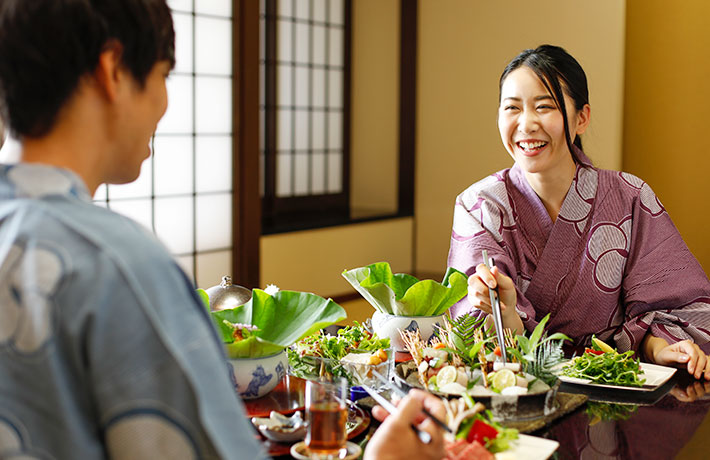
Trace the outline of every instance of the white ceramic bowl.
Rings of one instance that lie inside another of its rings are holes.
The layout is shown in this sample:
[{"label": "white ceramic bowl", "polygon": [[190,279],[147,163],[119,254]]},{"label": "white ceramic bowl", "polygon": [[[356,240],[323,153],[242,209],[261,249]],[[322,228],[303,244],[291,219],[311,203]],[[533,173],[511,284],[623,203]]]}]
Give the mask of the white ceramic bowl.
[{"label": "white ceramic bowl", "polygon": [[288,358],[285,350],[273,355],[259,358],[228,359],[232,367],[235,379],[234,384],[237,391],[243,399],[255,399],[263,396],[275,388],[285,375],[288,365]]},{"label": "white ceramic bowl", "polygon": [[385,314],[377,311],[373,315],[371,321],[374,330],[379,337],[389,337],[391,346],[396,351],[407,351],[401,337],[399,330],[409,330],[413,331],[418,329],[423,340],[428,341],[434,334],[434,325],[444,326],[444,320],[443,315],[433,316],[402,316]]}]

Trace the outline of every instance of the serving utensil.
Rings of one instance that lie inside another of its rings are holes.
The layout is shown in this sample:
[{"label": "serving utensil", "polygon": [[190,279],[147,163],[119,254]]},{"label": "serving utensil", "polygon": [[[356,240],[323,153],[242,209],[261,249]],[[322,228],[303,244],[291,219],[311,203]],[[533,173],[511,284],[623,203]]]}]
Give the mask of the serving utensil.
[{"label": "serving utensil", "polygon": [[[503,330],[503,324],[497,287],[491,290],[489,287],[490,302],[492,307],[494,323],[496,329],[496,333],[500,350],[501,350],[501,359],[503,363],[507,363],[507,356]],[[490,271],[495,265],[493,258],[489,259],[487,250],[482,250],[483,262]]]},{"label": "serving utensil", "polygon": [[[362,388],[381,406],[391,414],[396,414],[398,411],[397,407],[384,397],[378,393],[372,388],[366,385],[361,385]],[[411,424],[412,429],[414,430],[421,442],[425,444],[429,444],[432,440],[431,436],[428,432],[421,430],[415,425]]]},{"label": "serving utensil", "polygon": [[[372,374],[388,387],[389,389],[400,397],[400,398],[404,398],[408,393],[402,389],[391,381],[387,379],[374,369]],[[448,426],[448,425],[432,414],[425,408],[423,408],[422,411],[426,416],[430,418],[433,422],[446,431],[453,434],[453,432]]]}]

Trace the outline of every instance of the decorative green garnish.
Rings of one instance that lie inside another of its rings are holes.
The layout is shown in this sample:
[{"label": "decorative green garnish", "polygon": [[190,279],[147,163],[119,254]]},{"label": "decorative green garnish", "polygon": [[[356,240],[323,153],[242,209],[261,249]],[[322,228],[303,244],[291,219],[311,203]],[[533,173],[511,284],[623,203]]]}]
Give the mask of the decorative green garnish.
[{"label": "decorative green garnish", "polygon": [[385,314],[407,316],[436,316],[444,314],[451,306],[466,296],[468,288],[467,276],[454,268],[448,268],[442,282],[431,280],[420,280],[413,276],[406,274],[394,274],[388,262],[379,262],[367,266],[345,271],[341,274],[375,309]]},{"label": "decorative green garnish", "polygon": [[[301,292],[280,290],[272,295],[260,289],[254,289],[250,300],[245,304],[232,309],[227,309],[210,313],[225,345],[229,358],[251,358],[269,356],[279,352],[301,339],[346,318],[346,311],[330,299],[325,299],[314,294]],[[239,334],[235,335],[235,324],[240,325]]]}]

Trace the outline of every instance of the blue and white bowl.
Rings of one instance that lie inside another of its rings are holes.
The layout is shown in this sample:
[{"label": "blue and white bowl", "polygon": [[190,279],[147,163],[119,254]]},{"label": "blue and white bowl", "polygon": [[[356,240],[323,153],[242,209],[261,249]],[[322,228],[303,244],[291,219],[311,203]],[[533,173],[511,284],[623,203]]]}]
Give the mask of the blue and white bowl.
[{"label": "blue and white bowl", "polygon": [[432,316],[403,316],[386,314],[376,311],[373,315],[371,321],[374,331],[380,338],[389,337],[391,346],[396,351],[407,351],[399,331],[404,330],[414,331],[419,330],[421,336],[424,341],[428,341],[434,334],[436,324],[439,326],[444,326],[444,315]]},{"label": "blue and white bowl", "polygon": [[262,397],[275,388],[285,375],[288,367],[288,358],[285,350],[276,354],[264,357],[254,358],[228,359],[233,371],[235,389],[243,399],[254,399]]}]

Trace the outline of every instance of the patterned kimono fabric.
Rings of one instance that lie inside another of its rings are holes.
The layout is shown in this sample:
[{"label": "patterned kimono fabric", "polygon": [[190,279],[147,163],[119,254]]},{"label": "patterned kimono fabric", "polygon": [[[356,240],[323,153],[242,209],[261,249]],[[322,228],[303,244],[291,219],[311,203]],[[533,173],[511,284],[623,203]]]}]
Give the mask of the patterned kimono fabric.
[{"label": "patterned kimono fabric", "polygon": [[[594,168],[581,150],[575,149],[578,169],[556,220],[552,221],[542,202],[528,183],[522,170],[516,165],[475,183],[457,197],[448,265],[471,275],[482,260],[481,250],[486,249],[501,271],[511,277],[516,284],[518,299],[517,310],[526,329],[531,330],[545,315],[550,314],[549,330],[564,332],[573,339],[575,346],[589,345],[593,334],[617,346],[621,350],[638,349],[647,331],[672,343],[691,338],[707,352],[710,348],[710,284],[702,268],[686,246],[666,211],[648,184],[631,174]],[[465,298],[450,310],[455,317],[469,311],[482,316]]]}]

